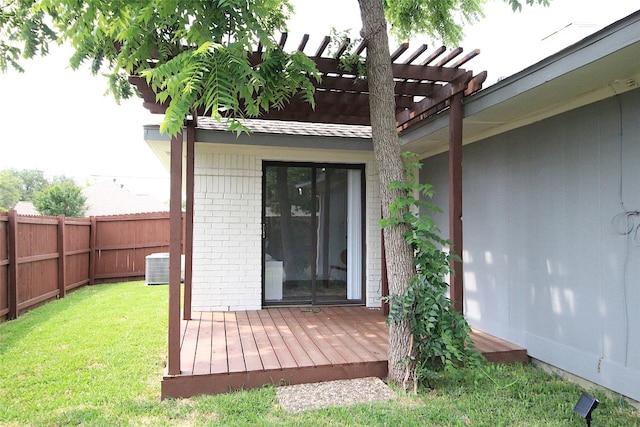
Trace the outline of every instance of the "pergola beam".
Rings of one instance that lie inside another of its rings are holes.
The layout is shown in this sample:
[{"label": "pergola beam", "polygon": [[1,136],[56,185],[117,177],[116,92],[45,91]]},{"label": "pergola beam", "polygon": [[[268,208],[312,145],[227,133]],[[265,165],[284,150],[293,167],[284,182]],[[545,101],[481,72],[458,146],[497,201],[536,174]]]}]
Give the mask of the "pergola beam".
[{"label": "pergola beam", "polygon": [[412,124],[425,118],[433,114],[440,105],[444,106],[453,96],[464,92],[468,84],[473,79],[473,75],[470,71],[464,73],[456,80],[446,85],[440,86],[428,97],[416,103],[410,108],[398,114],[396,118],[397,126],[402,129],[405,129]]}]

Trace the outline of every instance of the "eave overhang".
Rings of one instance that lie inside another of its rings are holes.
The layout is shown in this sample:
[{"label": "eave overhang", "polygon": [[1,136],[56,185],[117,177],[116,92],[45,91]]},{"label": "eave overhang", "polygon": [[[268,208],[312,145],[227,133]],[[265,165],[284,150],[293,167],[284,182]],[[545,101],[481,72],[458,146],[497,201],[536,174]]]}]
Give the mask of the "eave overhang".
[{"label": "eave overhang", "polygon": [[[499,82],[464,99],[464,129],[463,144],[468,144],[524,126],[567,111],[640,87],[640,11],[617,22],[565,49]],[[446,110],[402,132],[401,137],[403,149],[418,153],[425,157],[446,151],[448,147],[449,122]]]}]

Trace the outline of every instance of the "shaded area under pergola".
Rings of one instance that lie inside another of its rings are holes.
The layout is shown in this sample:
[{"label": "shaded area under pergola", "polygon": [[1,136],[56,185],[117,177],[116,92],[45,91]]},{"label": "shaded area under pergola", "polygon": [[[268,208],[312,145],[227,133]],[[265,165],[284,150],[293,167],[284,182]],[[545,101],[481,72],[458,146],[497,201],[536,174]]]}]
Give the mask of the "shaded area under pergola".
[{"label": "shaded area under pergola", "polygon": [[[407,42],[391,53],[395,95],[396,128],[401,132],[449,107],[449,233],[453,252],[462,255],[462,140],[463,98],[480,90],[487,74],[483,72],[476,75],[461,67],[480,52],[475,50],[464,56],[461,47],[448,52],[444,46],[429,52],[426,44],[413,51],[409,51],[409,46]],[[331,55],[325,54],[331,40],[327,35],[310,58],[314,62],[321,76],[321,81],[315,84],[315,109],[298,96],[294,96],[285,108],[261,113],[258,119],[357,125],[370,125],[368,83],[343,69],[340,59],[347,49],[347,40]],[[180,375],[180,282],[182,170],[182,161],[184,137],[182,133],[171,138],[171,196],[169,336],[168,375]],[[193,230],[194,152],[196,117],[186,122],[186,182],[187,196],[185,238],[185,266],[184,319],[191,320],[191,291]],[[157,103],[155,94],[144,78],[130,75],[130,82],[136,86],[143,99],[145,108],[155,114],[164,114],[169,102]],[[450,296],[456,310],[463,312],[463,274],[461,260],[453,261]],[[248,58],[254,67],[261,62],[262,50],[259,46]],[[304,35],[297,48],[303,52],[310,36]],[[354,51],[359,54],[366,53],[366,43],[362,43]],[[288,36],[283,33],[279,45],[284,48]],[[386,266],[383,261],[383,282],[386,282]]]}]

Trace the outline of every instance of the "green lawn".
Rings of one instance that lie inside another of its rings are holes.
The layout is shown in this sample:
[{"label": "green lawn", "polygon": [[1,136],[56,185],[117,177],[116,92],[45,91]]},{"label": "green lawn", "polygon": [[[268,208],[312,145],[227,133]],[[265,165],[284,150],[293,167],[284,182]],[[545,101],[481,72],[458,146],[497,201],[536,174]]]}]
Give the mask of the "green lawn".
[{"label": "green lawn", "polygon": [[[87,287],[59,300],[27,313],[15,321],[0,324],[0,426],[56,426],[79,425],[114,426],[199,426],[204,425],[289,426],[368,426],[372,425],[389,426],[584,426],[586,422],[573,413],[573,407],[581,392],[580,388],[528,366],[490,366],[486,368],[489,376],[465,370],[441,378],[433,391],[426,390],[415,396],[400,396],[398,400],[388,403],[311,411],[294,415],[286,413],[278,406],[274,387],[210,397],[159,401],[160,381],[166,356],[167,286],[144,286],[143,282],[125,283]],[[640,426],[639,414],[595,391],[601,403],[594,413],[593,426]]]}]

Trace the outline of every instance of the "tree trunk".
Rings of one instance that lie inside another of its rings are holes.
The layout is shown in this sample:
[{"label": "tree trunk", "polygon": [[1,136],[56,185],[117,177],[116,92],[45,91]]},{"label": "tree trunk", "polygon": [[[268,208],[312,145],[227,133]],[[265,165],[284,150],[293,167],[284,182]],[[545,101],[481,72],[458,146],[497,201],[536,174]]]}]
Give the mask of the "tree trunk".
[{"label": "tree trunk", "polygon": [[[379,173],[383,218],[389,218],[389,205],[396,199],[403,196],[402,192],[389,190],[389,184],[394,181],[404,181],[405,177],[398,135],[396,130],[395,111],[394,86],[387,32],[387,27],[382,0],[359,0],[363,27],[363,36],[367,43],[367,70],[373,143]],[[414,276],[413,253],[404,236],[408,228],[404,226],[385,227],[384,233],[389,289],[390,295],[406,293],[410,279]],[[403,322],[397,325],[391,324],[389,332],[388,361],[389,365],[389,380],[401,386],[411,387],[413,379],[413,366],[403,363],[411,351],[409,325]],[[405,381],[406,371],[411,373],[410,382]]]}]

